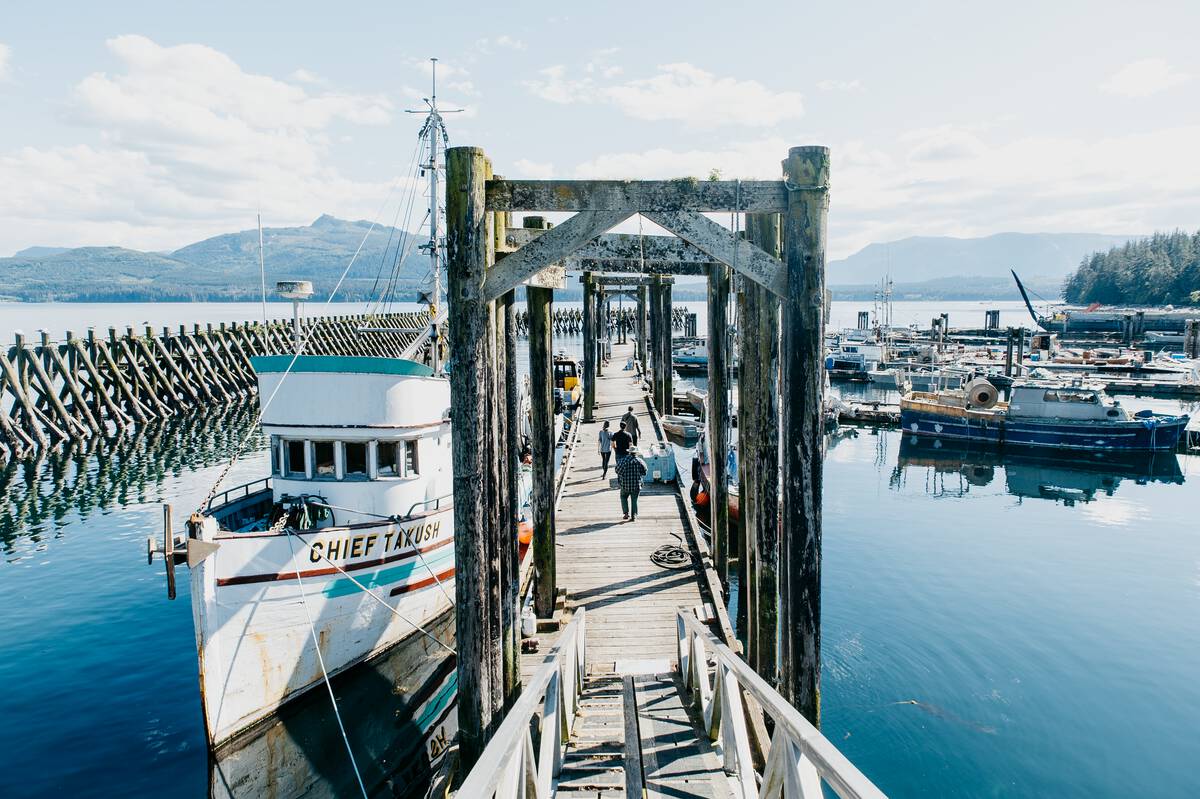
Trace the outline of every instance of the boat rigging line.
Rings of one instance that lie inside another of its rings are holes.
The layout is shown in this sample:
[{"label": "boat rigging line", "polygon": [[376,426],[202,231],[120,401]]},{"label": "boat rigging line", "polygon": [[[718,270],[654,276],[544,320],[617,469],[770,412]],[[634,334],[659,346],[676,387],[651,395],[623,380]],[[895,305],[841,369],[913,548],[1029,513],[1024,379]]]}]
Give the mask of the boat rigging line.
[{"label": "boat rigging line", "polygon": [[457,656],[456,650],[445,643],[421,626],[408,619],[381,597],[372,591],[338,564],[330,560],[322,551],[315,549],[306,541],[285,525],[282,530],[289,536],[289,540],[294,537],[310,551],[353,583],[365,593],[411,627],[421,633],[451,654]]},{"label": "boat rigging line", "polygon": [[336,697],[333,690],[319,642],[319,637],[310,610],[300,571],[295,562],[295,551],[291,544],[292,533],[288,530],[289,549],[294,570],[307,620],[312,636],[314,647],[321,670],[323,679],[328,692],[334,712],[359,788],[364,799],[369,799],[368,795],[343,723]]},{"label": "boat rigging line", "polygon": [[[289,376],[297,361],[311,339],[311,333],[298,341],[296,350],[278,382],[265,402],[260,402],[260,407],[253,424],[246,430],[226,465],[205,498],[199,505],[196,512],[202,514],[217,493],[219,488],[243,453],[248,442],[255,435],[264,414]],[[350,260],[324,304],[328,306],[333,301],[362,250],[367,240],[376,227],[385,207],[392,197],[401,179],[399,174],[391,185],[388,193]]]}]

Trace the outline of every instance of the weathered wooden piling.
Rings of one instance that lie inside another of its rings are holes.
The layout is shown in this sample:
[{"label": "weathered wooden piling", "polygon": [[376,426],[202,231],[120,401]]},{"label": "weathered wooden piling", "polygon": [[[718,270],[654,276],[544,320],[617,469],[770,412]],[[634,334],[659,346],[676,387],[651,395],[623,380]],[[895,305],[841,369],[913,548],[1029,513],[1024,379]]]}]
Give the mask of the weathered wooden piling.
[{"label": "weathered wooden piling", "polygon": [[1188,319],[1185,324],[1184,353],[1186,357],[1195,359],[1200,357],[1200,320],[1194,319]]},{"label": "weathered wooden piling", "polygon": [[787,571],[781,575],[783,670],[781,692],[815,726],[820,722],[821,501],[822,467],[823,326],[826,223],[828,206],[829,150],[824,147],[793,147],[783,164],[788,206],[783,218],[783,237],[788,290],[782,304],[781,345],[781,431],[782,517],[780,554]]},{"label": "weathered wooden piling", "polygon": [[[748,613],[748,660],[758,673],[774,686],[778,682],[779,558],[779,329],[779,298],[753,281],[743,280],[740,294],[739,411],[739,466],[741,470],[739,512],[743,530],[742,558],[746,561],[747,600],[752,612]],[[780,256],[780,219],[778,214],[748,214],[746,220],[747,239],[775,258]]]},{"label": "weathered wooden piling", "polygon": [[448,271],[448,295],[455,308],[449,318],[449,333],[453,364],[450,374],[452,391],[453,459],[456,576],[455,584],[460,756],[467,768],[474,763],[486,743],[487,730],[491,727],[493,686],[489,674],[489,627],[485,620],[494,609],[489,595],[488,542],[496,537],[487,502],[489,439],[495,436],[488,413],[488,373],[489,307],[481,292],[486,275],[489,240],[484,197],[485,160],[483,151],[472,146],[447,149],[446,236]]},{"label": "weathered wooden piling", "polygon": [[585,272],[581,278],[583,289],[583,336],[584,422],[592,421],[595,404],[596,356],[597,327],[595,286],[590,272]]},{"label": "weathered wooden piling", "polygon": [[660,356],[659,364],[661,363],[659,392],[661,396],[660,413],[672,415],[675,411],[673,404],[672,310],[672,289],[673,279],[668,277],[659,277],[658,282],[660,309],[659,339],[656,343]]},{"label": "weathered wooden piling", "polygon": [[648,349],[647,342],[649,322],[647,316],[647,296],[648,286],[643,284],[638,286],[637,299],[637,356],[641,366],[642,373],[646,374],[648,355]]},{"label": "weathered wooden piling", "polygon": [[728,307],[731,277],[729,268],[723,264],[715,264],[710,267],[708,277],[708,392],[707,427],[710,456],[710,515],[713,553],[716,569],[722,580],[728,582],[728,567],[730,542],[728,461],[731,414],[729,403],[729,384],[730,368],[728,347],[729,335]]},{"label": "weathered wooden piling", "polygon": [[534,603],[537,616],[548,619],[553,613],[556,596],[556,568],[554,496],[554,460],[553,375],[551,318],[553,290],[530,286],[526,291],[529,319],[530,389],[533,472],[531,505],[533,528],[534,568],[535,572]]}]

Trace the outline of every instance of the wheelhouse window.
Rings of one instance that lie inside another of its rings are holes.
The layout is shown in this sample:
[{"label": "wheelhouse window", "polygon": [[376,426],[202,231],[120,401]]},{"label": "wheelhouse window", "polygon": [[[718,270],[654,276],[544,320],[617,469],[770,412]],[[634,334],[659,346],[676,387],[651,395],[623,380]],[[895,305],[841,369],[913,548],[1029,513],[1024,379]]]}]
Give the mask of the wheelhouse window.
[{"label": "wheelhouse window", "polygon": [[397,445],[393,442],[379,442],[377,449],[377,473],[379,477],[401,477]]},{"label": "wheelhouse window", "polygon": [[416,440],[402,442],[401,446],[404,456],[404,472],[405,476],[419,475],[418,444]]},{"label": "wheelhouse window", "polygon": [[286,476],[296,478],[306,478],[306,442],[302,440],[291,440],[286,442],[284,447],[285,461],[283,468]]},{"label": "wheelhouse window", "polygon": [[366,442],[344,442],[344,474],[346,479],[368,479],[367,460],[367,451],[368,447]]},{"label": "wheelhouse window", "polygon": [[312,441],[313,451],[313,479],[336,479],[335,444],[331,441]]}]

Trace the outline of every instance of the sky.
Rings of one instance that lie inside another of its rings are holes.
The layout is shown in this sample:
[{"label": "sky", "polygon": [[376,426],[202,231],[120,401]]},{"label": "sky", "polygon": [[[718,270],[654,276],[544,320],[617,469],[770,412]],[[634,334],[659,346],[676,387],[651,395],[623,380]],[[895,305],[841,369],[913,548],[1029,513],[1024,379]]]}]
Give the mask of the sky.
[{"label": "sky", "polygon": [[228,2],[9,3],[0,17],[0,256],[31,246],[107,245],[166,251],[208,236],[253,227],[260,211],[265,226],[308,224],[320,215],[391,222],[403,194],[421,116],[411,113],[429,93],[428,56],[439,57],[439,103],[466,111],[447,117],[452,144],[484,147],[497,173],[512,178],[668,178],[721,172],[725,178],[776,178],[789,146],[823,144],[832,149],[829,257],[843,257],[870,243],[921,235],[978,236],[1007,231],[1135,234],[1200,226],[1200,53],[1194,43],[1200,12],[1196,2],[956,2],[574,3]]}]

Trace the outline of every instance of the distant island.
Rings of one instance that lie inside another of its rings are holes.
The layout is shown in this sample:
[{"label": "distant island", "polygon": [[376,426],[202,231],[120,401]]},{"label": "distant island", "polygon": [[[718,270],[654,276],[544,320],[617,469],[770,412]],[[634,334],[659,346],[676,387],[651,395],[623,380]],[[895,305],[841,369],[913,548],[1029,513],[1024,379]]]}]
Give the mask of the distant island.
[{"label": "distant island", "polygon": [[1176,231],[1171,233],[1159,233],[1085,257],[1065,283],[1063,293],[1068,301],[1076,304],[1177,305],[1200,304],[1200,230],[1194,234]]},{"label": "distant island", "polygon": [[[1015,268],[1030,288],[1048,298],[1058,299],[1065,279],[1078,264],[1133,237],[1086,234],[1004,233],[980,238],[916,237],[869,245],[849,257],[829,262],[825,282],[837,300],[871,300],[883,279],[891,278],[895,300],[993,300],[1020,299],[1008,271]],[[258,231],[254,229],[212,237],[169,252],[146,252],[117,247],[30,247],[0,261],[0,299],[25,302],[120,301],[258,301],[260,294]],[[350,302],[387,296],[396,301],[413,300],[426,285],[429,258],[417,248],[420,236],[399,229],[324,215],[307,226],[264,229],[265,269],[269,287],[277,280],[302,278],[313,281],[318,300],[326,298],[361,243],[365,242],[337,296]],[[705,297],[703,280],[680,278],[674,294],[680,301]],[[557,293],[565,301],[581,296],[576,286]]]}]

